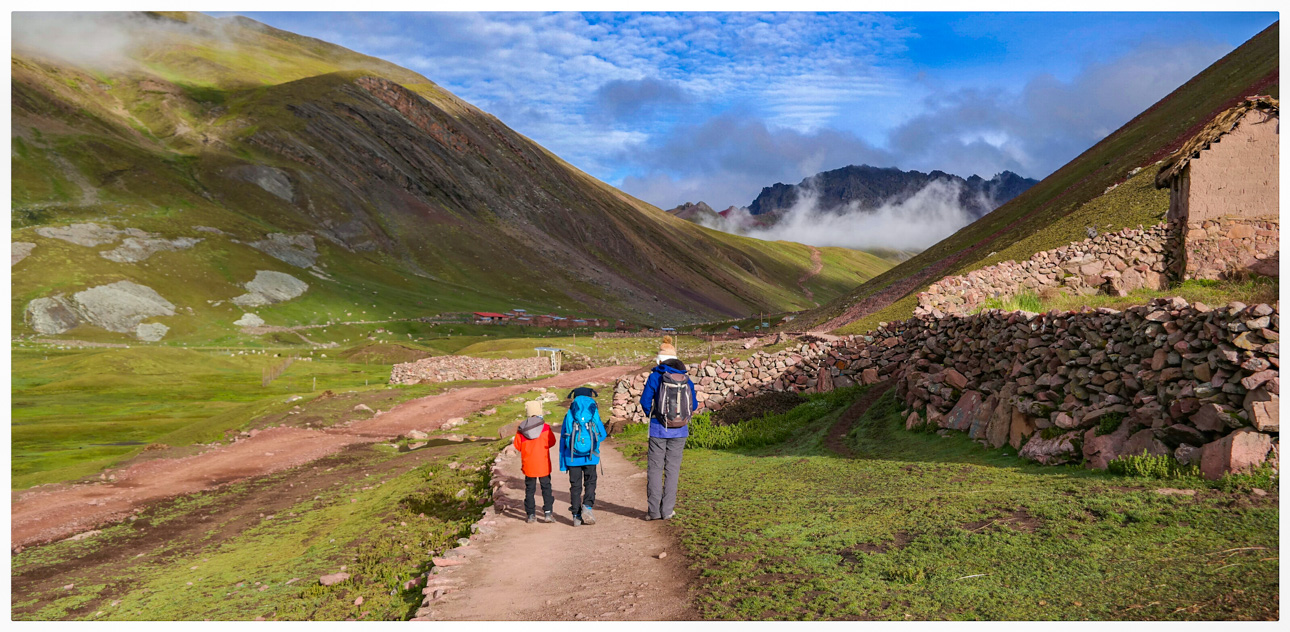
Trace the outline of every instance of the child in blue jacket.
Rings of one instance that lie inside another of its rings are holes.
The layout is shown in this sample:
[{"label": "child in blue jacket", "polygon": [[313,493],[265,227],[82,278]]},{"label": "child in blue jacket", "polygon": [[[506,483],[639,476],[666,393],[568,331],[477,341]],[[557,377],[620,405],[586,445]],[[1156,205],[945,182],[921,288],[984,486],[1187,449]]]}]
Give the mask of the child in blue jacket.
[{"label": "child in blue jacket", "polygon": [[559,470],[569,472],[570,482],[570,500],[574,526],[595,524],[593,510],[597,477],[596,469],[600,462],[599,444],[606,438],[607,434],[599,413],[597,403],[592,397],[595,393],[588,388],[580,388],[569,394],[573,400],[563,422],[560,443]]}]

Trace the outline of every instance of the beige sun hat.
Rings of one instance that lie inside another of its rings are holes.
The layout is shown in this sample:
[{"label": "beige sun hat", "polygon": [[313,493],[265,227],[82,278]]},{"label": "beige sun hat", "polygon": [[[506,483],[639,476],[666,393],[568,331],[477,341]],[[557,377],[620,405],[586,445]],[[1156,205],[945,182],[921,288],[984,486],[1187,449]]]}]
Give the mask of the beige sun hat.
[{"label": "beige sun hat", "polygon": [[544,415],[541,401],[532,400],[525,403],[525,415],[531,417],[536,416],[540,417]]}]

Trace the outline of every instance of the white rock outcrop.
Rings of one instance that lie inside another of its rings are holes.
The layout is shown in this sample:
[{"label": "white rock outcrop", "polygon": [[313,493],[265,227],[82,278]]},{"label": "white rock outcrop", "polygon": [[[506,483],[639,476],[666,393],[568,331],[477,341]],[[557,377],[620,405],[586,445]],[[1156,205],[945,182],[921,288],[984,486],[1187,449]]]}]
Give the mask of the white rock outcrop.
[{"label": "white rock outcrop", "polygon": [[125,263],[133,263],[145,260],[157,252],[182,250],[190,248],[203,240],[199,238],[181,237],[173,239],[128,237],[114,249],[99,253],[103,258],[113,261]]},{"label": "white rock outcrop", "polygon": [[253,327],[257,327],[265,325],[265,321],[260,317],[253,313],[245,313],[242,317],[233,323],[235,325],[246,328]]},{"label": "white rock outcrop", "polygon": [[293,299],[303,294],[309,288],[308,284],[285,273],[261,270],[257,272],[255,278],[244,285],[248,293],[233,298],[231,302],[242,307],[256,307],[268,305]]},{"label": "white rock outcrop", "polygon": [[139,323],[148,318],[159,316],[174,316],[176,307],[151,288],[128,281],[120,281],[115,283],[95,287],[74,294],[73,298],[80,314],[89,323],[107,330],[122,333],[133,333]]}]

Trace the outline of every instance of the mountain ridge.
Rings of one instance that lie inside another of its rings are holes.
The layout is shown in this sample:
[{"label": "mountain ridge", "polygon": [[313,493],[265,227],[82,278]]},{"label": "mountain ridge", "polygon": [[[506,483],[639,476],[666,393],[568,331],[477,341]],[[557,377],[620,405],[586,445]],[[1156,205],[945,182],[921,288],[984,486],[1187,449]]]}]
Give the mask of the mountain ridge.
[{"label": "mountain ridge", "polygon": [[782,214],[793,207],[805,194],[812,195],[817,211],[836,214],[853,206],[865,210],[876,208],[882,204],[902,201],[932,183],[943,183],[960,187],[959,202],[972,217],[979,217],[1017,196],[1039,181],[1020,176],[1010,171],[1004,171],[987,180],[975,174],[967,178],[937,170],[925,173],[916,170],[904,171],[894,167],[876,167],[862,164],[847,166],[809,176],[796,185],[779,183],[764,188],[748,207],[750,214],[756,216]]},{"label": "mountain ridge", "polygon": [[[318,277],[301,298],[259,309],[267,320],[306,324],[371,301],[377,311],[467,311],[521,306],[674,323],[810,306],[793,281],[811,266],[808,246],[725,235],[676,218],[593,178],[417,73],[317,40],[274,29],[245,18],[213,18],[199,14],[109,16],[151,31],[124,68],[88,69],[15,46],[13,56],[14,240],[36,245],[13,269],[14,333],[27,333],[22,316],[28,301],[123,279],[152,287],[199,316],[186,326],[182,315],[160,317],[180,337],[235,335],[234,313],[212,305],[240,293],[258,269]],[[171,268],[161,273],[148,262],[105,262],[96,252],[38,235],[37,229],[87,221],[202,242],[190,248],[153,254]],[[891,265],[871,255],[838,249],[835,267],[812,285],[815,295],[835,296]],[[245,245],[295,235],[316,236],[316,266],[301,267]]]}]

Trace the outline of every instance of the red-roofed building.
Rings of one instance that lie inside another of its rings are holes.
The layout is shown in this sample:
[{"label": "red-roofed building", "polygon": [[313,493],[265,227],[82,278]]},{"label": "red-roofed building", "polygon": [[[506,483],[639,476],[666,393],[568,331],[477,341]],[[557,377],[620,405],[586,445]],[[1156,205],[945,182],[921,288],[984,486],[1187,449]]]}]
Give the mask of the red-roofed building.
[{"label": "red-roofed building", "polygon": [[477,319],[477,323],[491,324],[502,323],[506,321],[509,317],[507,315],[493,312],[473,312]]}]

